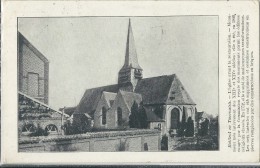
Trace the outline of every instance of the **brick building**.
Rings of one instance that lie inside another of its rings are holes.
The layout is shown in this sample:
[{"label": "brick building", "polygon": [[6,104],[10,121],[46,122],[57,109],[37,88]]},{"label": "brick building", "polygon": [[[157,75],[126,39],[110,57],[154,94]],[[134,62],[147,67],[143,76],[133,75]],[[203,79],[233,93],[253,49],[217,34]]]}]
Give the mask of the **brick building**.
[{"label": "brick building", "polygon": [[31,44],[19,31],[18,33],[18,62],[19,78],[18,76],[19,82],[19,91],[36,99],[48,105],[49,78],[49,62],[46,57]]},{"label": "brick building", "polygon": [[66,114],[62,114],[62,112],[53,108],[48,105],[49,77],[49,62],[47,58],[39,51],[18,31],[18,85],[19,89],[18,94],[18,124],[19,136],[24,135],[31,135],[37,133],[40,129],[44,130],[48,134],[61,134],[62,132],[61,126],[63,122],[70,116]]}]

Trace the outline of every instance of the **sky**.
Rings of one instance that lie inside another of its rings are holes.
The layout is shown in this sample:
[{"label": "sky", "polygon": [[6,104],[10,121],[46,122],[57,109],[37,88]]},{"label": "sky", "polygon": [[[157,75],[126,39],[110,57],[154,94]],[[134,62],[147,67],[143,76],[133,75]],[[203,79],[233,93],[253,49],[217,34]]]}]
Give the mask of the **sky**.
[{"label": "sky", "polygon": [[218,18],[215,16],[171,16],[171,17],[84,17],[62,18],[18,18],[18,29],[49,61],[49,105],[55,108],[76,106],[82,97],[86,89],[117,83],[118,73],[124,62],[128,23],[130,18],[134,37],[139,64],[143,70],[143,78],[165,75],[176,74],[196,104],[198,111],[203,111],[214,116],[218,114]]}]

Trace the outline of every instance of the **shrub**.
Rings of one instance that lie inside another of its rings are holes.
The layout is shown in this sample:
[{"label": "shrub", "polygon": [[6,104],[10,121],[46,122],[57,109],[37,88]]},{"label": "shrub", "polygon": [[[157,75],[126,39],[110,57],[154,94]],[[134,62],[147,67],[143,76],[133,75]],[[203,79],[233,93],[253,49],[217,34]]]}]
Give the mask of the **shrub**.
[{"label": "shrub", "polygon": [[48,136],[49,134],[49,132],[44,129],[38,124],[38,125],[35,132],[31,133],[29,136],[33,137],[38,136]]},{"label": "shrub", "polygon": [[161,150],[166,151],[168,151],[168,136],[167,135],[163,135],[162,137],[161,144]]}]

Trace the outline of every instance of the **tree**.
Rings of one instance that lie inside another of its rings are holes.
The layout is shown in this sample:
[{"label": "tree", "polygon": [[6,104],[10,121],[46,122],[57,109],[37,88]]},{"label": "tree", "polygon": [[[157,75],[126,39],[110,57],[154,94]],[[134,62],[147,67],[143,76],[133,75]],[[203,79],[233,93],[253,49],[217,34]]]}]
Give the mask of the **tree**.
[{"label": "tree", "polygon": [[131,108],[131,113],[129,117],[129,124],[130,128],[139,128],[139,122],[140,124],[139,120],[138,109],[138,105],[134,100],[134,102]]},{"label": "tree", "polygon": [[201,124],[201,128],[199,132],[200,136],[205,136],[208,134],[209,122],[209,121],[206,117],[203,122]]},{"label": "tree", "polygon": [[139,123],[140,127],[141,128],[147,128],[148,125],[146,112],[144,107],[142,103],[141,104],[139,110],[139,119],[140,125]]},{"label": "tree", "polygon": [[185,134],[186,137],[192,137],[194,134],[194,123],[192,119],[191,118],[190,116],[187,121],[186,129]]}]

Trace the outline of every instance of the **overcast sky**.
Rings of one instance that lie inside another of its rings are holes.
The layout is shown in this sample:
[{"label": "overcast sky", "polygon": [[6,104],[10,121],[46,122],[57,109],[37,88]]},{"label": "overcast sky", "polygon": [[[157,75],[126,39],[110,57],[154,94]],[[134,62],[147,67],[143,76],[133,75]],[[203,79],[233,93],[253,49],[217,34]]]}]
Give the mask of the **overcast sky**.
[{"label": "overcast sky", "polygon": [[[123,65],[125,53],[128,22],[129,17],[76,17],[72,18],[20,18],[18,21],[18,30],[50,61],[49,82],[49,104],[56,108],[74,106],[78,104],[86,89],[101,86],[117,83],[118,72]],[[198,111],[203,111],[214,115],[218,114],[218,18],[213,16],[177,16],[173,17],[131,17],[132,26],[139,63],[143,70],[143,74],[144,78],[156,76],[175,74],[177,75],[192,98],[197,105]]]}]

